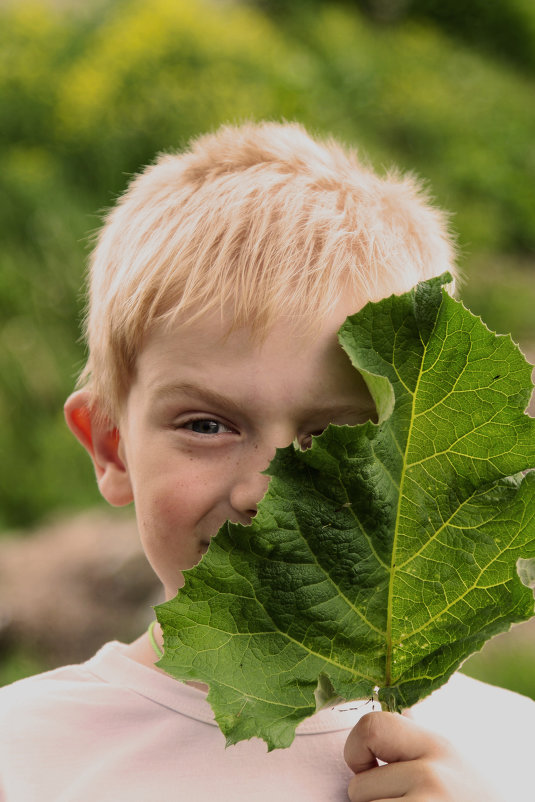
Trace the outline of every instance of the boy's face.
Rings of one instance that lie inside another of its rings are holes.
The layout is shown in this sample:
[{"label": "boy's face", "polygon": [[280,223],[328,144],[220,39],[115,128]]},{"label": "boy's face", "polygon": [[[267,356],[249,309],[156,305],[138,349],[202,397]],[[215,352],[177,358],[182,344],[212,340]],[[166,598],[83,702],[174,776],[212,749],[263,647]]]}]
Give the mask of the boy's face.
[{"label": "boy's face", "polygon": [[298,337],[289,321],[279,320],[262,343],[252,340],[247,330],[236,331],[225,338],[226,328],[217,317],[206,317],[186,327],[156,328],[139,355],[136,373],[119,426],[120,437],[118,452],[124,470],[122,503],[134,499],[141,538],[147,556],[165,588],[166,598],[172,598],[182,583],[180,571],[196,564],[225,520],[248,524],[267,488],[269,479],[261,473],[268,465],[277,447],[287,446],[296,438],[304,447],[330,423],[355,424],[375,416],[374,405],[364,383],[337,342],[336,333],[346,316],[356,311],[353,304],[334,308],[314,337]]}]

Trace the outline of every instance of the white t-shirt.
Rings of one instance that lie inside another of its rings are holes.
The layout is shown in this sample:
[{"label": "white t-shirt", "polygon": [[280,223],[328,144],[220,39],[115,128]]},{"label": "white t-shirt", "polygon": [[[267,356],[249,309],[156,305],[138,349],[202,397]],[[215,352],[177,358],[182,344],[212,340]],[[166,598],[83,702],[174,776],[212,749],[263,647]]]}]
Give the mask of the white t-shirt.
[{"label": "white t-shirt", "polygon": [[[0,799],[4,802],[148,802],[159,799],[180,802],[346,802],[350,772],[343,761],[343,749],[347,735],[359,718],[371,709],[370,704],[350,703],[321,711],[300,725],[291,748],[267,752],[264,742],[256,738],[226,749],[224,738],[214,722],[212,712],[202,692],[131,660],[125,653],[125,644],[110,642],[85,664],[69,666],[20,681],[0,690]],[[492,687],[458,674],[444,687],[412,709],[412,719],[449,738],[470,763],[510,802],[532,799],[535,728],[535,703],[519,695]]]}]

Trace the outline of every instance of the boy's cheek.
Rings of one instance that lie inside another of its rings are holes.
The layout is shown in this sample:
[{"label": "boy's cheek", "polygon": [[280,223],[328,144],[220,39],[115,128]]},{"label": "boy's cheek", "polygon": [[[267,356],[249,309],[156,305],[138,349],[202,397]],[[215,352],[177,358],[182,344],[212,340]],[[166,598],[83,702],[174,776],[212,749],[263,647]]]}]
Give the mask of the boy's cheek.
[{"label": "boy's cheek", "polygon": [[163,584],[167,595],[174,594],[181,584],[181,571],[192,567],[199,560],[194,558],[193,537],[182,530],[178,521],[173,525],[169,522],[157,522],[149,517],[138,520],[141,541],[144,552],[155,573]]},{"label": "boy's cheek", "polygon": [[[146,551],[160,562],[168,562],[178,570],[192,567],[198,560],[199,544],[207,525],[204,520],[204,511],[195,505],[194,488],[183,485],[179,488],[176,484],[162,487],[157,492],[146,495],[141,493],[136,500],[136,513],[142,542]],[[190,503],[185,502],[189,497]]]}]

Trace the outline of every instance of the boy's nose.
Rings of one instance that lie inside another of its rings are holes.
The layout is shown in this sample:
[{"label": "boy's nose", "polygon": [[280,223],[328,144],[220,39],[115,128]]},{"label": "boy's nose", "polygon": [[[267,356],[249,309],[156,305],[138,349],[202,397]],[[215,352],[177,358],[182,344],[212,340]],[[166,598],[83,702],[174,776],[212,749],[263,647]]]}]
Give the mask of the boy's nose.
[{"label": "boy's nose", "polygon": [[252,469],[248,470],[246,475],[240,476],[233,485],[231,490],[230,499],[231,506],[239,516],[240,522],[246,522],[242,519],[246,518],[248,523],[256,513],[258,504],[265,494],[269,483],[269,477],[264,475],[258,470]]},{"label": "boy's nose", "polygon": [[276,452],[277,447],[283,447],[291,443],[294,436],[293,429],[289,426],[279,426],[276,430],[270,431],[253,445],[245,451],[233,477],[230,494],[230,503],[242,522],[246,519],[248,523],[256,514],[258,504],[264,496],[267,490],[270,477],[262,473],[269,465]]}]

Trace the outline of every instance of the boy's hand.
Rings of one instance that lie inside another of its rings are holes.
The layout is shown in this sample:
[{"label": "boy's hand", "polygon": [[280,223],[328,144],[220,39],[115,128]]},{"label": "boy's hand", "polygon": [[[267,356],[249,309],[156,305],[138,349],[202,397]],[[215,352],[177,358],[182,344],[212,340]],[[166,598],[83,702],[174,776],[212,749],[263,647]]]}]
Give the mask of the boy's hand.
[{"label": "boy's hand", "polygon": [[[351,802],[380,802],[402,798],[408,802],[494,802],[505,802],[493,794],[480,778],[445,739],[428,731],[401,715],[382,712],[366,714],[352,730],[347,740],[344,752],[345,761],[355,774],[349,783],[348,794]],[[377,759],[383,761],[389,765],[378,765]]]}]

